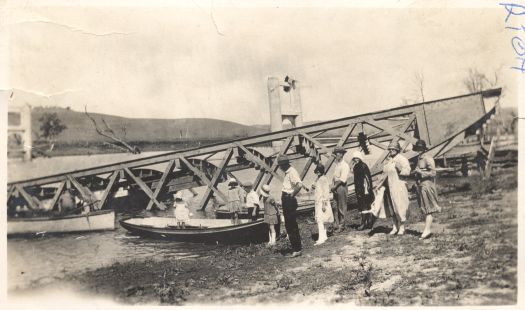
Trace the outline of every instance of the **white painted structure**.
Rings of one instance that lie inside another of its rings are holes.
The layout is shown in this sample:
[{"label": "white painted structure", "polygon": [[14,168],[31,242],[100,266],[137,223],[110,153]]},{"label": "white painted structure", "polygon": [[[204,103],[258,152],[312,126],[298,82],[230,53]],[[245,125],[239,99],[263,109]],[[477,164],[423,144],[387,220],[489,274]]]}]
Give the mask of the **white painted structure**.
[{"label": "white painted structure", "polygon": [[10,158],[23,157],[23,160],[30,161],[32,157],[32,144],[31,111],[31,107],[29,104],[21,105],[17,105],[9,104],[8,109],[8,126],[7,130],[8,134],[8,157]]},{"label": "white painted structure", "polygon": [[[299,127],[303,125],[301,100],[298,81],[293,81],[294,88],[291,83],[287,83],[284,78],[280,79],[276,77],[269,77],[268,82],[269,107],[270,111],[270,126],[271,132],[274,132],[286,129],[285,127]],[[275,141],[272,145],[277,148],[281,143],[280,141]],[[294,80],[290,77],[290,81]],[[284,123],[288,126],[283,126]]]}]

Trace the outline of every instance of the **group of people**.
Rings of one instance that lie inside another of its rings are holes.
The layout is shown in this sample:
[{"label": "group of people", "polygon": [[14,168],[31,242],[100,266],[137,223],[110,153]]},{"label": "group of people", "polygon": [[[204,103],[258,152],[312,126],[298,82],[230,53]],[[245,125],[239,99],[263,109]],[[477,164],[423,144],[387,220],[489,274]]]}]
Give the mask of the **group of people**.
[{"label": "group of people", "polygon": [[8,216],[13,217],[28,218],[32,217],[45,216],[57,217],[69,215],[87,214],[95,209],[95,204],[99,202],[98,198],[93,194],[91,194],[87,197],[83,197],[77,193],[77,196],[72,188],[68,188],[63,191],[53,207],[49,203],[41,201],[32,195],[33,203],[37,208],[32,209],[28,208],[23,198],[20,198],[13,203],[14,207],[8,207]]},{"label": "group of people", "polygon": [[[318,226],[319,236],[316,245],[324,243],[327,239],[327,225],[333,226],[335,232],[344,231],[348,192],[347,181],[352,170],[356,197],[358,208],[361,214],[361,222],[357,230],[372,229],[376,218],[391,218],[393,225],[390,235],[405,235],[405,225],[407,212],[409,204],[409,195],[406,182],[409,177],[415,180],[415,189],[418,203],[425,217],[425,227],[419,239],[425,239],[430,236],[433,214],[441,211],[438,201],[435,183],[436,170],[433,158],[425,153],[427,149],[425,140],[417,140],[412,149],[420,154],[414,170],[411,169],[408,159],[402,155],[400,143],[394,139],[388,146],[388,155],[383,164],[383,171],[376,190],[374,190],[371,172],[364,160],[362,152],[354,152],[351,159],[352,167],[343,159],[346,151],[343,147],[336,147],[333,152],[335,156],[334,171],[331,182],[326,175],[326,169],[322,164],[318,164],[314,172],[318,177],[312,188],[315,192],[315,218]],[[289,160],[286,156],[281,156],[278,160],[279,165],[285,173],[281,198],[286,228],[293,252],[290,256],[295,257],[301,255],[301,241],[295,214],[297,207],[297,201],[295,197],[302,187],[301,180],[296,170],[290,165]],[[330,204],[330,198],[333,194],[334,203]]]},{"label": "group of people", "polygon": [[[401,152],[401,146],[397,140],[393,140],[388,147],[388,155],[383,164],[383,170],[375,191],[370,170],[364,159],[364,155],[359,151],[352,153],[351,166],[344,160],[346,150],[339,146],[334,148],[334,172],[330,181],[326,175],[327,168],[319,163],[314,171],[317,177],[312,189],[314,190],[315,214],[319,235],[316,245],[324,243],[327,239],[327,225],[332,226],[335,232],[345,231],[346,225],[346,214],[348,203],[348,180],[352,171],[357,205],[361,215],[361,221],[357,230],[372,229],[376,218],[391,218],[393,226],[390,235],[405,235],[405,224],[409,201],[409,195],[406,182],[410,177],[415,180],[414,188],[420,208],[426,217],[424,229],[420,239],[429,238],[434,213],[441,211],[438,201],[435,183],[436,170],[433,158],[425,153],[427,149],[425,141],[417,140],[412,149],[420,154],[415,169],[411,170],[409,161]],[[252,182],[241,185],[235,178],[228,180],[227,207],[231,215],[232,225],[240,224],[239,214],[243,209],[247,210],[248,217],[254,220],[258,217],[260,210],[264,210],[264,221],[269,227],[269,245],[275,244],[279,227],[283,222],[292,248],[291,258],[302,255],[302,245],[296,215],[298,204],[296,196],[304,186],[297,170],[291,166],[289,158],[282,154],[278,159],[278,165],[285,174],[282,184],[280,204],[270,193],[270,188],[265,183],[257,193],[253,188]],[[182,200],[182,196],[178,192],[175,197],[175,213],[179,226],[184,227],[184,223],[189,219],[189,212]],[[330,201],[333,196],[333,205]]]}]

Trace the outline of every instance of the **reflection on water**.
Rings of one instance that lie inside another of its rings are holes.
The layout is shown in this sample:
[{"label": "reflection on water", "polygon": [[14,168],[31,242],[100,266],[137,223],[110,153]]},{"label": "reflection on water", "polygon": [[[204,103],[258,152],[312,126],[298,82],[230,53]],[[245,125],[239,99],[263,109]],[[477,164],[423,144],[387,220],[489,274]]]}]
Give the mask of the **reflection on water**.
[{"label": "reflection on water", "polygon": [[60,278],[67,274],[75,273],[110,265],[116,262],[124,262],[136,259],[177,259],[204,256],[211,250],[218,246],[145,239],[127,234],[120,226],[117,230],[113,231],[48,236],[32,239],[13,238],[7,240],[8,272],[8,289],[25,288],[31,283],[38,285]]}]

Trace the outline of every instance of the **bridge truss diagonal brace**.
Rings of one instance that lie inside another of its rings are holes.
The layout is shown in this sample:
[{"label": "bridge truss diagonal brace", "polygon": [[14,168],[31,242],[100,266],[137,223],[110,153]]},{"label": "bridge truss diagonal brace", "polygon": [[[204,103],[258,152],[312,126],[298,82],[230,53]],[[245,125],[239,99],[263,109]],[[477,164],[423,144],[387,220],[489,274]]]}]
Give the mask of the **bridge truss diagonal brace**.
[{"label": "bridge truss diagonal brace", "polygon": [[[334,148],[343,146],[351,135],[357,125],[357,123],[351,123],[346,127],[345,131],[338,142]],[[328,160],[325,165],[325,174],[328,172],[335,160],[335,157],[331,156]]]},{"label": "bridge truss diagonal brace", "polygon": [[301,130],[296,130],[297,134],[303,137],[307,140],[320,148],[328,158],[332,156],[332,152],[326,147],[316,139],[311,136],[305,132]]},{"label": "bridge truss diagonal brace", "polygon": [[98,206],[97,207],[99,210],[104,208],[107,202],[109,195],[111,192],[113,188],[115,183],[118,182],[120,174],[120,170],[117,170],[112,173],[110,177],[110,180],[102,196]]},{"label": "bridge truss diagonal brace", "polygon": [[76,189],[78,190],[82,197],[85,202],[89,203],[91,204],[96,202],[92,201],[94,196],[90,189],[87,186],[85,187],[81,184],[73,177],[71,175],[67,175],[67,178]]},{"label": "bridge truss diagonal brace", "polygon": [[146,185],[144,181],[138,177],[134,175],[132,171],[127,167],[123,166],[122,168],[125,173],[129,175],[148,197],[156,204],[159,209],[164,210],[166,209],[166,207],[163,203],[158,201],[153,195],[153,193],[150,188]]},{"label": "bridge truss diagonal brace", "polygon": [[10,186],[9,185],[6,198],[6,202],[10,200],[9,199],[13,196],[14,196],[16,190],[16,186],[14,185]]},{"label": "bridge truss diagonal brace", "polygon": [[[218,194],[224,202],[228,202],[226,196],[217,188],[218,182],[222,173],[224,172],[234,152],[232,148],[229,148],[226,153],[214,174],[211,181],[203,174],[204,180],[199,176],[203,181],[203,182],[207,183],[207,187],[203,196],[199,204],[200,210],[205,210],[208,203],[212,196],[212,191]],[[188,165],[190,163],[185,159],[182,160]]]},{"label": "bridge truss diagonal brace", "polygon": [[275,172],[277,171],[278,163],[278,157],[281,156],[287,152],[290,147],[293,140],[293,136],[288,136],[285,140],[281,147],[279,151],[275,156],[275,158],[271,166],[269,171],[264,171],[266,170],[261,169],[258,175],[255,180],[253,189],[258,192],[259,187],[264,176],[268,173],[270,173],[269,178],[270,176],[268,183],[265,183],[268,179],[268,176],[265,181],[261,183],[266,184],[268,184],[271,180],[271,171]]},{"label": "bridge truss diagonal brace", "polygon": [[[418,140],[405,134],[406,130],[408,130],[416,118],[417,117],[413,114],[405,124],[401,127],[399,131],[395,131],[392,133],[393,137],[391,141],[397,141],[399,140],[401,136],[405,135],[411,138],[411,140],[414,143]],[[374,164],[371,170],[371,174],[373,175],[379,172],[380,165],[381,165],[388,155],[389,153],[388,149],[387,149],[383,151],[383,152]],[[403,133],[400,136],[399,133]],[[403,148],[407,146],[408,144],[403,147]]]},{"label": "bridge truss diagonal brace", "polygon": [[271,169],[271,167],[269,166],[262,160],[258,157],[253,154],[250,150],[243,145],[239,143],[237,144],[236,144],[240,149],[244,151],[247,156],[246,159],[260,166],[266,171],[270,173],[276,178],[282,182],[284,180],[282,176],[281,176]]},{"label": "bridge truss diagonal brace", "polygon": [[53,197],[51,202],[50,207],[51,210],[55,210],[55,206],[59,199],[62,193],[66,186],[66,181],[62,181],[58,187]]},{"label": "bridge truss diagonal brace", "polygon": [[[157,199],[161,191],[161,190],[164,186],[168,176],[172,169],[175,164],[175,160],[171,159],[173,160],[170,160],[163,174],[158,182],[154,192],[153,195],[154,198]],[[150,210],[154,204],[153,200],[150,200],[147,205],[146,210]]]},{"label": "bridge truss diagonal brace", "polygon": [[[409,142],[413,144],[417,141],[417,139],[405,133],[405,131],[409,128],[404,128],[404,126],[402,131],[399,131],[395,129],[390,126],[381,124],[374,120],[370,119],[371,120],[366,120],[365,123],[384,131],[392,135],[393,136],[397,136],[398,138],[402,138]],[[415,114],[411,116],[408,122],[410,122],[409,127],[415,118]]]},{"label": "bridge truss diagonal brace", "polygon": [[[19,185],[15,185],[16,189],[22,196],[26,202],[28,207],[33,210],[34,210],[38,209],[38,205],[40,205],[40,203],[37,198],[32,196],[27,193],[23,187]],[[35,200],[38,203],[36,204],[35,205]]]},{"label": "bridge truss diagonal brace", "polygon": [[383,150],[387,150],[387,146],[386,146],[383,144],[373,139],[369,139],[369,143]]},{"label": "bridge truss diagonal brace", "polygon": [[[283,155],[287,152],[291,145],[294,139],[294,135],[290,135],[282,146],[279,152],[276,156],[274,161],[273,162],[271,167],[271,171],[276,172],[279,168],[278,161],[279,157]],[[265,184],[270,184],[271,181],[273,177],[273,173],[272,175],[271,173],[267,175],[262,183]]]}]

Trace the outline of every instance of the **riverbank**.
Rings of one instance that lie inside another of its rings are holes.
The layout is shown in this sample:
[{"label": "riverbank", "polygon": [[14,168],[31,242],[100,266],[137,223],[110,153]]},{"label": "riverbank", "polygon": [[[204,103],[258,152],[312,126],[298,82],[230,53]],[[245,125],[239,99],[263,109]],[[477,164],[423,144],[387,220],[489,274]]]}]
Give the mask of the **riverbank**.
[{"label": "riverbank", "polygon": [[[373,231],[355,231],[359,215],[354,211],[349,212],[350,224],[347,230],[332,236],[324,245],[314,246],[312,235],[316,226],[308,223],[309,218],[301,218],[300,227],[304,249],[302,257],[288,258],[282,255],[288,247],[288,240],[282,240],[273,248],[266,248],[263,244],[246,246],[219,247],[211,246],[207,256],[177,260],[165,259],[151,259],[135,260],[68,276],[48,285],[71,285],[81,292],[111,299],[124,304],[180,304],[184,305],[221,304],[294,303],[300,302],[353,303],[360,305],[509,305],[517,302],[517,175],[514,170],[500,171],[488,181],[481,182],[478,177],[439,179],[443,212],[435,216],[434,235],[428,240],[418,240],[423,224],[420,212],[413,202],[410,207],[407,234],[403,236],[388,236],[391,225],[387,220],[378,220]],[[9,292],[23,295],[31,290]]]}]

